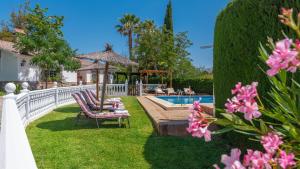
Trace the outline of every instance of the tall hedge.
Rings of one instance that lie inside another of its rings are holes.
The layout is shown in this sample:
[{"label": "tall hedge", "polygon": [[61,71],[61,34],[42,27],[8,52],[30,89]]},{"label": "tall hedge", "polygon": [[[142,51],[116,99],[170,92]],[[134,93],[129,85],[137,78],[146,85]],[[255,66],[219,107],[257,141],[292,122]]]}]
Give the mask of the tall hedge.
[{"label": "tall hedge", "polygon": [[259,81],[259,93],[265,97],[269,88],[268,82],[265,75],[258,66],[266,67],[258,58],[259,53],[258,51],[259,43],[266,44],[267,40],[267,37],[271,37],[275,40],[282,39],[283,37],[282,30],[291,38],[296,36],[288,28],[280,23],[278,19],[278,15],[282,7],[292,7],[298,12],[300,8],[300,0],[234,0],[228,4],[228,5],[219,15],[216,22],[214,40],[214,67],[213,71],[214,75],[214,88],[216,103],[216,107],[223,108],[227,98],[231,97],[231,90],[238,81],[247,84],[253,81]]}]

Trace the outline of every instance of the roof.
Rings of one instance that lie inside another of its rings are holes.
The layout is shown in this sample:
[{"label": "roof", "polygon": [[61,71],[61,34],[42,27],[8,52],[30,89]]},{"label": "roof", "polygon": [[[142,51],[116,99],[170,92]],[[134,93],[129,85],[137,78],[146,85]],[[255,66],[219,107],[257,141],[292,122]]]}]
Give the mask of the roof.
[{"label": "roof", "polygon": [[77,56],[78,58],[83,59],[89,59],[97,61],[102,61],[107,62],[120,64],[127,65],[138,65],[138,63],[136,63],[130,60],[129,59],[118,54],[112,50],[106,50],[108,51],[100,52],[96,52],[80,55]]},{"label": "roof", "polygon": [[26,55],[22,54],[15,48],[14,47],[14,43],[12,42],[0,40],[0,49],[13,53],[23,56],[29,56],[31,55]]},{"label": "roof", "polygon": [[[99,62],[99,66],[97,63],[91,63],[91,61],[89,65],[81,65],[81,68],[77,70],[79,71],[92,70],[100,69],[98,70],[103,70],[105,69],[105,65],[104,64],[100,64]],[[110,65],[109,67],[109,71],[115,71],[118,69],[115,67]]]}]

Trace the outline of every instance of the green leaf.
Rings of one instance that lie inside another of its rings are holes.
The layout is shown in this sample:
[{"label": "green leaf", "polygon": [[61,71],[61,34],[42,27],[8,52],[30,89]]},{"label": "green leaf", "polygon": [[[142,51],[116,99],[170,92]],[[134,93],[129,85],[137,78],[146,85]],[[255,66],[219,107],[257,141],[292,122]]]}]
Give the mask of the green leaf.
[{"label": "green leaf", "polygon": [[235,128],[231,127],[227,127],[216,131],[214,131],[211,133],[215,135],[222,134],[223,134],[231,131]]},{"label": "green leaf", "polygon": [[262,119],[259,120],[260,124],[260,129],[262,133],[262,134],[266,134],[268,132],[268,128],[265,123]]},{"label": "green leaf", "polygon": [[235,124],[242,125],[246,125],[246,123],[238,116],[232,113],[221,113],[221,115],[230,121],[231,121]]}]

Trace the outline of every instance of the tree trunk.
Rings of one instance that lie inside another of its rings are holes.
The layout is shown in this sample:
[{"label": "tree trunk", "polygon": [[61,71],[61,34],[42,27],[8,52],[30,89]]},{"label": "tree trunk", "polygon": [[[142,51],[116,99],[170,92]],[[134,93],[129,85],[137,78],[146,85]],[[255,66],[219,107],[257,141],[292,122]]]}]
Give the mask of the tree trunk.
[{"label": "tree trunk", "polygon": [[103,84],[101,96],[101,100],[100,111],[101,112],[103,111],[104,97],[105,97],[106,85],[108,78],[108,73],[109,63],[107,62],[106,61],[105,66],[104,75]]},{"label": "tree trunk", "polygon": [[48,70],[45,70],[45,88],[47,89],[48,88],[48,84],[49,72]]},{"label": "tree trunk", "polygon": [[99,100],[99,70],[97,67],[96,72],[96,99]]},{"label": "tree trunk", "polygon": [[132,45],[133,41],[132,43],[133,40],[132,33],[131,29],[128,34],[128,40],[129,52],[129,56],[130,60],[132,60],[133,62],[134,59],[132,55],[132,47],[133,43]]}]

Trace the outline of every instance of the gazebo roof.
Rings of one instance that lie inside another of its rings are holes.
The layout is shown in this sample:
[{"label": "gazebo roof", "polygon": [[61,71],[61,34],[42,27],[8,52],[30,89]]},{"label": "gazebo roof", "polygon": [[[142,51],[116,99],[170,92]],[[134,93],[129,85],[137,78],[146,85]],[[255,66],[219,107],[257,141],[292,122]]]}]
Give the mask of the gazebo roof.
[{"label": "gazebo roof", "polygon": [[97,61],[101,61],[106,62],[118,64],[129,65],[137,66],[139,64],[137,63],[132,61],[127,58],[122,56],[118,54],[112,50],[107,50],[109,51],[100,52],[96,52],[80,55],[76,56],[81,59],[86,58],[84,59],[89,59]]},{"label": "gazebo roof", "polygon": [[[103,70],[105,69],[105,65],[103,64],[91,63],[91,64],[80,68],[79,70],[78,68],[78,71],[82,71],[95,70],[100,69],[98,70]],[[109,71],[116,71],[117,69],[117,67],[111,66],[109,66]]]}]

